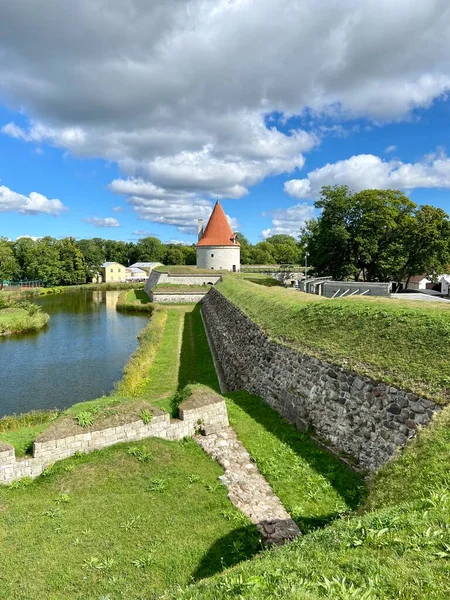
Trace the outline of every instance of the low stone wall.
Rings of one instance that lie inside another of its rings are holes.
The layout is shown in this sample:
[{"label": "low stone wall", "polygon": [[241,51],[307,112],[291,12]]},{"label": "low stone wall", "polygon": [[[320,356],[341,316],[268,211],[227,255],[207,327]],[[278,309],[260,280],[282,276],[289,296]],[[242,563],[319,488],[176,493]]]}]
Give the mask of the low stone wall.
[{"label": "low stone wall", "polygon": [[7,484],[24,477],[36,477],[56,461],[72,456],[78,452],[84,453],[114,445],[118,443],[138,441],[150,437],[156,437],[171,440],[180,440],[188,436],[193,436],[199,429],[209,433],[218,431],[228,426],[228,418],[226,406],[223,398],[217,395],[210,395],[205,397],[189,399],[180,405],[180,419],[171,419],[168,413],[156,409],[152,409],[154,413],[150,423],[146,424],[140,419],[114,427],[106,428],[48,440],[48,434],[37,439],[34,444],[33,458],[16,459],[14,448],[7,444],[0,443],[0,484]]},{"label": "low stone wall", "polygon": [[201,302],[207,293],[208,290],[204,290],[206,291],[201,293],[177,292],[158,292],[150,291],[149,296],[151,301],[155,303],[196,303]]},{"label": "low stone wall", "polygon": [[180,274],[161,273],[157,271],[152,271],[145,285],[145,291],[150,295],[151,289],[160,284],[185,285],[198,285],[215,284],[222,280],[221,275],[201,274],[192,273]]},{"label": "low stone wall", "polygon": [[373,472],[395,454],[415,433],[418,426],[426,425],[440,407],[431,401],[366,377],[361,376],[329,363],[301,353],[293,349],[271,341],[258,327],[213,287],[203,301],[203,314],[216,358],[220,361],[225,383],[229,390],[243,389],[260,396],[272,407],[302,430],[312,426],[318,435],[338,449],[354,457],[363,468]]}]

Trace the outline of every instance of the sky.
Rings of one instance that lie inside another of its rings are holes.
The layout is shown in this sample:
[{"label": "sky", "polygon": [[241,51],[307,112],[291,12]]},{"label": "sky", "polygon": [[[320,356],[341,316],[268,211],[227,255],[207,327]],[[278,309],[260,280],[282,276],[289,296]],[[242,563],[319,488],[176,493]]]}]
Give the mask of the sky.
[{"label": "sky", "polygon": [[220,200],[233,227],[255,243],[279,232],[297,236],[305,221],[317,215],[313,205],[323,185],[347,184],[354,191],[369,188],[400,188],[418,204],[432,204],[450,212],[450,2],[444,0],[238,0],[47,0],[37,9],[34,0],[4,3],[0,23],[0,235],[14,240],[21,236],[96,237],[133,241],[152,234],[164,241],[194,242],[197,218],[207,219],[216,199]]}]

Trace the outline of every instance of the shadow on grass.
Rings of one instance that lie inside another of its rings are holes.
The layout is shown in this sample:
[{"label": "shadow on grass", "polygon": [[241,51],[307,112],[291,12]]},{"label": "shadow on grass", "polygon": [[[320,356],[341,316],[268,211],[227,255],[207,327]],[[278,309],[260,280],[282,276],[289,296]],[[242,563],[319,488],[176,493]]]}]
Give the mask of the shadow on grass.
[{"label": "shadow on grass", "polygon": [[254,525],[248,525],[234,530],[225,536],[217,540],[205,554],[196,569],[192,575],[194,581],[209,577],[241,562],[250,559],[262,550],[259,532]]},{"label": "shadow on grass", "polygon": [[214,390],[220,393],[219,384],[215,370],[201,316],[201,305],[197,304],[192,311],[185,314],[180,360],[178,382],[178,391],[181,391],[186,385],[194,383],[199,383],[210,387]]},{"label": "shadow on grass", "polygon": [[150,299],[144,289],[137,289],[139,290],[135,290],[135,294],[136,300],[137,301],[142,305],[150,303]]},{"label": "shadow on grass", "polygon": [[[317,446],[308,434],[299,431],[269,406],[260,398],[243,391],[226,394],[234,403],[270,433],[274,435],[283,443],[287,445],[299,456],[309,464],[312,469],[328,480],[330,484],[345,501],[352,510],[360,505],[366,494],[366,488],[360,475],[352,471],[331,454]],[[316,519],[326,524],[339,515],[327,515]],[[293,515],[293,516],[302,530],[302,517]]]}]

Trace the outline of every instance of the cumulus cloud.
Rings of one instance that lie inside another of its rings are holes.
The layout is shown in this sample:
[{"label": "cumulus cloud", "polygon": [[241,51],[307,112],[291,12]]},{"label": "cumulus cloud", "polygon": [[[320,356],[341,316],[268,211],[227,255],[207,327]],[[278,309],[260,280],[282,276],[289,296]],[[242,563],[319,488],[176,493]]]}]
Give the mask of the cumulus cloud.
[{"label": "cumulus cloud", "polygon": [[385,152],[386,153],[390,153],[395,152],[397,148],[396,145],[390,145],[386,147]]},{"label": "cumulus cloud", "polygon": [[42,214],[57,216],[68,208],[58,199],[49,199],[44,195],[32,191],[28,196],[18,193],[3,185],[0,185],[0,212],[17,212],[23,214],[33,215]]},{"label": "cumulus cloud", "polygon": [[103,218],[95,217],[90,217],[82,220],[85,222],[91,224],[98,228],[103,228],[118,227],[121,225],[117,219],[110,217]]},{"label": "cumulus cloud", "polygon": [[265,239],[273,235],[280,234],[287,234],[296,238],[299,236],[301,228],[304,226],[305,222],[314,217],[314,207],[304,202],[285,209],[279,209],[272,212],[272,227],[269,228],[262,231],[262,237]]},{"label": "cumulus cloud", "polygon": [[450,188],[450,159],[443,152],[426,156],[423,160],[415,163],[405,163],[398,160],[386,161],[379,157],[371,154],[355,155],[348,159],[328,164],[309,173],[305,179],[287,181],[284,186],[285,193],[297,198],[312,198],[318,196],[323,185],[346,185],[354,191],[372,188],[384,189],[388,188],[410,190],[417,188]]},{"label": "cumulus cloud", "polygon": [[[150,2],[127,2],[112,0],[43,3],[36,12],[32,0],[4,4],[0,24],[0,93],[9,105],[31,118],[28,124],[6,123],[2,133],[27,143],[55,145],[78,156],[99,157],[116,162],[129,179],[140,178],[162,190],[163,195],[187,198],[197,206],[212,196],[242,198],[251,187],[268,176],[295,171],[303,166],[303,155],[319,142],[317,137],[296,127],[280,132],[269,118],[277,112],[286,127],[291,117],[305,114],[326,115],[328,124],[318,135],[342,135],[349,129],[332,123],[334,118],[367,117],[377,121],[402,119],[417,107],[427,107],[450,89],[450,6],[446,0],[364,2],[324,0],[320,12],[310,0],[267,0],[257,3],[244,0],[154,0]],[[147,217],[159,213],[156,207],[147,211]]]},{"label": "cumulus cloud", "polygon": [[[114,193],[127,196],[127,201],[133,208],[141,219],[164,225],[174,226],[181,232],[194,235],[197,231],[197,221],[201,218],[206,222],[212,212],[213,204],[209,199],[201,196],[194,192],[185,192],[177,190],[169,190],[142,179],[115,179],[108,188]],[[237,220],[226,215],[233,230],[237,230],[238,226]]]}]

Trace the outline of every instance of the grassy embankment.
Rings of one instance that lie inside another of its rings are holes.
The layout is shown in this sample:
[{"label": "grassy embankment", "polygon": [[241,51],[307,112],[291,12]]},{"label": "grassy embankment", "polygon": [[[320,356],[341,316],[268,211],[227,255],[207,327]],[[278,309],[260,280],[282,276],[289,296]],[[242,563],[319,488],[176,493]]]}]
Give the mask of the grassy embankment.
[{"label": "grassy embankment", "polygon": [[0,298],[0,336],[11,334],[18,334],[37,331],[43,328],[49,321],[49,315],[41,311],[40,307],[25,300],[15,300],[3,295]]},{"label": "grassy embankment", "polygon": [[138,312],[151,313],[153,309],[153,305],[150,300],[144,289],[134,289],[130,290],[125,290],[120,293],[117,300],[116,309],[121,312]]},{"label": "grassy embankment", "polygon": [[[150,597],[176,584],[183,585],[221,570],[261,550],[254,527],[226,500],[226,491],[216,480],[221,470],[192,443],[173,443],[150,439],[131,447],[122,446],[61,462],[44,476],[26,486],[16,485],[0,490],[0,536],[2,543],[0,594],[6,589],[10,598],[35,597],[67,598],[76,591],[80,598],[97,598],[107,593],[111,599]],[[246,394],[231,394],[227,401],[232,424],[275,490],[305,531],[318,527],[355,507],[362,493],[362,482],[333,457],[314,447],[307,435],[299,433],[259,400]],[[134,359],[128,367],[116,393],[145,398],[171,412],[185,394],[186,386],[199,384],[219,389],[198,306],[171,307],[154,311]],[[68,412],[75,417],[82,411],[98,410],[100,401],[111,407],[109,398],[72,407]],[[149,376],[142,380],[143,371]]]},{"label": "grassy embankment", "polygon": [[166,594],[164,598],[182,598],[186,600],[225,600],[233,596],[244,600],[288,599],[317,600],[325,598],[332,600],[447,600],[450,587],[450,477],[448,469],[450,458],[450,408],[446,407],[428,428],[415,438],[400,457],[386,465],[373,479],[369,496],[365,505],[357,515],[337,520],[330,525],[306,535],[281,550],[266,552],[260,559],[249,561],[231,570],[176,594]]},{"label": "grassy embankment", "polygon": [[335,363],[357,372],[427,397],[444,404],[450,400],[450,306],[443,303],[421,303],[403,300],[376,298],[361,298],[329,299],[280,288],[267,288],[240,277],[227,276],[216,288],[263,329],[272,339],[293,347],[300,351]]}]

